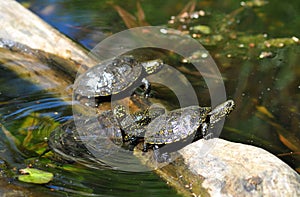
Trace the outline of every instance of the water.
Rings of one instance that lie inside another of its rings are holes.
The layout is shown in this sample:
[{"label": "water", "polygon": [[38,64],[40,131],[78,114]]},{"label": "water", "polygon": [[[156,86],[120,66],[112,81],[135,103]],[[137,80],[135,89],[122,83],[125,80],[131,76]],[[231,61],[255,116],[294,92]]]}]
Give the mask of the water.
[{"label": "water", "polygon": [[[24,190],[30,186],[32,192],[43,192],[43,195],[52,195],[63,196],[67,195],[92,196],[120,196],[121,194],[128,193],[132,196],[140,196],[141,193],[145,193],[149,196],[157,196],[161,195],[168,196],[177,196],[176,192],[170,188],[156,175],[152,172],[137,173],[117,171],[99,167],[95,170],[78,164],[74,165],[66,163],[62,164],[49,161],[49,157],[38,157],[36,150],[42,150],[46,144],[46,138],[60,122],[64,122],[70,119],[72,115],[71,103],[63,100],[54,92],[45,91],[37,86],[25,80],[20,79],[13,73],[1,67],[1,76],[0,80],[2,97],[0,102],[1,106],[0,112],[2,125],[0,147],[2,151],[0,155],[0,160],[8,163],[10,167],[15,167],[19,169],[30,166],[46,170],[55,174],[55,179],[50,183],[42,187],[25,184],[20,183]],[[28,133],[31,131],[34,139],[28,140]],[[6,133],[10,132],[15,138],[12,137]],[[33,144],[38,145],[34,147],[29,147]],[[57,192],[51,192],[50,188]],[[19,87],[22,83],[22,88]]]},{"label": "water", "polygon": [[[260,48],[258,40],[263,40],[256,34],[267,34],[268,38],[277,38],[281,37],[290,38],[294,36],[299,38],[300,19],[298,10],[300,6],[299,1],[287,2],[276,0],[261,8],[247,9],[237,16],[233,16],[234,20],[228,31],[223,32],[224,40],[214,45],[205,46],[214,58],[222,74],[226,88],[227,96],[235,101],[237,108],[227,119],[221,137],[233,141],[256,145],[264,148],[276,155],[299,172],[300,164],[299,152],[300,126],[300,88],[299,45]],[[152,172],[138,173],[115,171],[104,169],[89,169],[80,165],[71,165],[63,168],[55,167],[48,168],[57,175],[55,179],[50,185],[32,188],[35,191],[49,192],[49,188],[59,191],[53,193],[61,196],[72,195],[80,191],[80,195],[120,196],[125,194],[129,196],[173,196],[177,193]],[[125,24],[117,13],[107,1],[69,1],[50,0],[48,1],[21,1],[29,3],[31,9],[49,23],[67,35],[87,48],[91,49],[99,42],[110,35],[126,29]],[[42,89],[23,80],[9,71],[1,69],[0,85],[1,123],[9,130],[13,132],[18,130],[17,126],[25,122],[28,116],[33,116],[40,120],[39,126],[52,130],[50,126],[46,126],[50,121],[63,122],[69,119],[72,114],[70,105],[57,96],[56,92],[46,92]],[[141,2],[145,13],[147,22],[153,25],[166,25],[171,15],[177,15],[188,1],[146,1]],[[203,19],[202,24],[211,26],[218,25],[216,18],[223,19],[225,15],[240,7],[240,1],[199,1],[196,7],[214,15]],[[4,146],[9,146],[9,154],[1,154],[0,158],[10,163],[10,166],[19,168],[33,162],[37,155],[34,151],[23,152],[2,138]],[[178,56],[170,60],[179,71],[185,73],[192,82],[193,86],[202,91],[197,93],[202,105],[210,105],[206,87],[193,70],[178,62]],[[133,14],[137,12],[135,3],[129,4],[122,1],[114,2]],[[247,36],[252,36],[253,42],[249,42],[249,38],[243,43],[240,38],[240,32]],[[18,132],[13,133],[20,140],[25,139],[26,133]],[[42,158],[39,164],[41,168],[47,169],[47,160]],[[262,52],[272,52],[272,56],[265,58],[259,58]],[[40,117],[51,117],[49,121]],[[168,93],[161,98],[166,98],[171,93]],[[45,141],[40,137],[40,143]],[[41,134],[46,136],[47,131]]]}]

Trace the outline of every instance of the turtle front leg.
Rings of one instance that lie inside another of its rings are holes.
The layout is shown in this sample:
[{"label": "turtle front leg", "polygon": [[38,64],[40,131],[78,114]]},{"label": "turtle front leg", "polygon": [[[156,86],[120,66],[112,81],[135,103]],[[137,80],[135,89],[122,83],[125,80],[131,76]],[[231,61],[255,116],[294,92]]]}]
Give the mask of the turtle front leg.
[{"label": "turtle front leg", "polygon": [[151,85],[149,81],[145,78],[144,79],[143,77],[142,82],[144,85],[144,93],[143,93],[146,98],[149,97],[151,89]]},{"label": "turtle front leg", "polygon": [[[164,64],[162,60],[160,59],[156,59],[154,60],[143,62],[141,64],[144,69],[146,76],[153,74],[161,70],[162,69]],[[145,96],[148,97],[150,92],[150,83],[144,78],[142,81],[143,84],[144,82],[145,88]]]},{"label": "turtle front leg", "polygon": [[208,133],[208,129],[209,125],[206,123],[205,122],[202,126],[202,133],[203,139],[208,140],[208,139],[212,139],[213,137],[213,133]]}]

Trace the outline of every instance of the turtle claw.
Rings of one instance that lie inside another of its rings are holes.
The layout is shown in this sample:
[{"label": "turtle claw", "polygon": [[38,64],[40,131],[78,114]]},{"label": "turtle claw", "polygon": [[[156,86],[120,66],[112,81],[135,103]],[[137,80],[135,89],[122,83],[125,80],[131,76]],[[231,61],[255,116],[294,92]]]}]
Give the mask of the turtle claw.
[{"label": "turtle claw", "polygon": [[131,144],[130,145],[129,143],[128,148],[130,151],[134,151],[134,149],[135,145]]}]

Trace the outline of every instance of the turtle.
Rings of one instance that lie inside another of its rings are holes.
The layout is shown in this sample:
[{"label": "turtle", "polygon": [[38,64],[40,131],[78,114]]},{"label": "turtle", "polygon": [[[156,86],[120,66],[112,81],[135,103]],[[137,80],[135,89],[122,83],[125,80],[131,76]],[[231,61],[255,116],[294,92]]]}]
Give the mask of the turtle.
[{"label": "turtle", "polygon": [[[145,132],[144,139],[143,151],[147,152],[149,146],[152,146],[157,161],[163,162],[169,159],[168,153],[160,154],[159,147],[163,146],[167,144],[176,144],[175,150],[182,147],[182,143],[183,145],[196,140],[200,138],[199,135],[205,138],[208,138],[207,130],[227,115],[234,109],[235,105],[233,100],[228,100],[223,103],[219,105],[212,109],[211,107],[190,106],[171,111],[157,117],[153,120],[147,125],[147,131]],[[174,150],[170,151],[173,152]]]},{"label": "turtle", "polygon": [[[164,64],[161,59],[156,59],[148,61],[142,62],[138,62],[133,56],[125,55],[104,61],[89,69],[77,78],[74,84],[74,89],[75,99],[78,95],[90,99],[90,98],[111,96],[112,95],[125,96],[137,87],[141,86],[141,83],[144,84],[144,88],[145,90],[143,94],[147,97],[150,92],[150,83],[144,78],[149,75],[153,74],[161,70]],[[92,105],[88,102],[85,102],[86,105]]]},{"label": "turtle", "polygon": [[[120,152],[120,148],[130,150],[131,144],[128,144],[129,140],[125,140],[127,135],[122,128],[121,129],[119,120],[124,120],[119,116],[122,116],[125,110],[125,106],[117,105],[111,110],[106,110],[96,116],[91,116],[81,115],[66,122],[51,132],[48,140],[48,144],[51,150],[67,159],[71,161],[75,160],[79,160],[83,161],[87,159],[93,160],[93,153],[97,154],[98,158],[107,158],[107,156]],[[151,115],[149,114],[149,110],[140,110],[130,115],[132,121],[122,122],[123,126],[129,129],[134,133],[138,133],[151,121]]]},{"label": "turtle", "polygon": [[123,138],[121,130],[118,126],[118,123],[114,117],[112,110],[108,110],[103,112],[99,115],[95,117],[82,116],[71,119],[55,129],[56,130],[52,131],[48,139],[48,144],[49,148],[62,157],[71,161],[76,160],[92,160],[92,155],[91,150],[96,151],[100,154],[104,156],[114,152],[114,150],[123,145]]},{"label": "turtle", "polygon": [[132,150],[138,143],[140,139],[143,139],[143,137],[146,131],[146,127],[152,120],[161,115],[165,113],[165,109],[160,107],[150,107],[145,110],[141,110],[132,114],[129,113],[123,105],[116,105],[114,108],[114,113],[115,117],[118,122],[121,129],[123,133],[123,142],[129,142],[129,149]]}]

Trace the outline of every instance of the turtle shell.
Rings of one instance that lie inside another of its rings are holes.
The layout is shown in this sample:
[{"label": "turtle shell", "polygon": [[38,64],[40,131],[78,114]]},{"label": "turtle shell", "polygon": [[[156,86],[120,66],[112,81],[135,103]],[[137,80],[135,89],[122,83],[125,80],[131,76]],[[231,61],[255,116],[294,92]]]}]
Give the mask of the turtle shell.
[{"label": "turtle shell", "polygon": [[147,131],[144,137],[145,143],[152,144],[167,144],[183,140],[194,134],[202,123],[204,123],[208,113],[212,110],[210,107],[191,106],[171,111],[156,118],[147,126]]},{"label": "turtle shell", "polygon": [[123,91],[132,85],[142,74],[143,68],[137,61],[135,61],[133,57],[129,56],[122,56],[114,59],[110,59],[99,64],[91,68],[81,75],[77,79],[74,84],[74,89],[75,93],[83,96],[90,97],[106,96],[119,93]]}]

